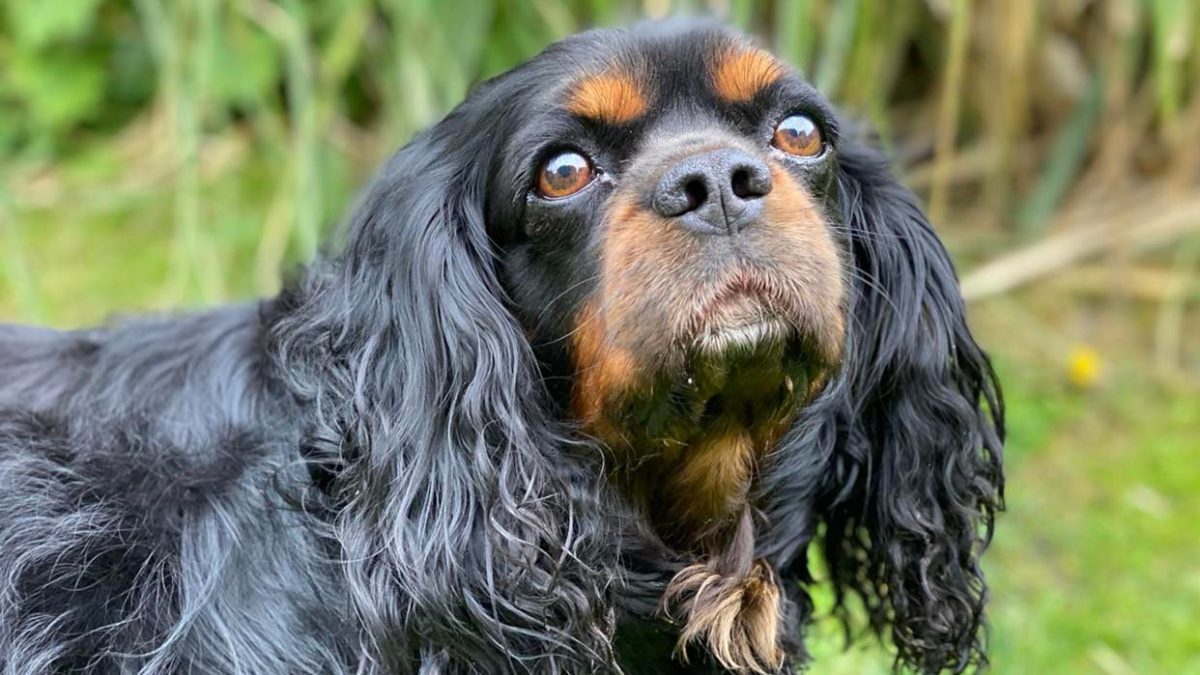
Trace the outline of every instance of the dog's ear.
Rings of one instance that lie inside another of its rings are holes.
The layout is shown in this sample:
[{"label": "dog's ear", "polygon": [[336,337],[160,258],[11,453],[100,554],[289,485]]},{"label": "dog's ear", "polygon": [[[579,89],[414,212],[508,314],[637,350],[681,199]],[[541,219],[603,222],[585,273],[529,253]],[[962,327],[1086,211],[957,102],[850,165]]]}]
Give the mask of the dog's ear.
[{"label": "dog's ear", "polygon": [[609,659],[608,568],[594,481],[600,472],[576,458],[544,409],[541,379],[523,331],[506,307],[484,222],[489,174],[495,168],[505,121],[501,106],[475,97],[398,153],[382,171],[350,222],[346,250],[311,270],[301,285],[284,298],[277,329],[277,357],[292,389],[310,401],[318,419],[308,439],[310,457],[325,480],[348,586],[366,635],[366,654],[386,672],[408,672],[426,657],[491,672],[509,672],[517,662],[548,672],[590,672]]},{"label": "dog's ear", "polygon": [[968,331],[963,301],[951,261],[913,195],[896,181],[881,153],[849,140],[839,151],[838,193],[853,282],[845,366],[825,405],[837,408],[835,426],[815,507],[825,524],[823,547],[842,617],[849,618],[844,601],[850,592],[861,597],[875,630],[890,629],[899,660],[920,671],[956,670],[984,661],[982,616],[987,590],[978,559],[991,537],[994,513],[1003,506],[1002,466],[1003,410],[999,387],[989,362]]}]

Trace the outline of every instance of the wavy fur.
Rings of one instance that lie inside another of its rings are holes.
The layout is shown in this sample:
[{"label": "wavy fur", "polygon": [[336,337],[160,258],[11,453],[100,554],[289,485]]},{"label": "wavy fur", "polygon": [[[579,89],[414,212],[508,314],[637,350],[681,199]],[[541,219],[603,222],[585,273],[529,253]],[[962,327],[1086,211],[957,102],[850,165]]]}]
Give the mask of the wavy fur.
[{"label": "wavy fur", "polygon": [[[911,193],[897,184],[881,154],[849,138],[839,152],[838,199],[848,252],[853,262],[853,299],[846,360],[837,376],[781,444],[759,487],[769,529],[763,546],[787,578],[810,583],[805,548],[818,537],[836,594],[837,612],[851,634],[853,613],[845,602],[852,593],[862,601],[873,629],[891,636],[898,662],[924,672],[961,671],[987,662],[982,619],[988,591],[978,562],[991,537],[995,513],[1003,507],[1002,447],[1004,418],[999,385],[990,364],[967,329],[963,303],[950,259]],[[807,595],[797,590],[792,597],[802,615],[808,613]]]}]

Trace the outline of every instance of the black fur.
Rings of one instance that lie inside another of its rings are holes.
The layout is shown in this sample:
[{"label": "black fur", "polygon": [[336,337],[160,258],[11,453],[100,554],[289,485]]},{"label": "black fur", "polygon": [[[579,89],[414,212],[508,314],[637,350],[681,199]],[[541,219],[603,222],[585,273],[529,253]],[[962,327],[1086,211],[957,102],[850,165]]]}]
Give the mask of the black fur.
[{"label": "black fur", "polygon": [[[0,670],[6,673],[609,672],[668,672],[673,629],[654,618],[658,595],[681,563],[605,488],[599,450],[573,431],[553,377],[555,353],[534,353],[532,318],[509,300],[513,284],[544,283],[567,294],[565,279],[523,279],[502,273],[511,214],[523,208],[513,139],[531,139],[531,121],[553,93],[549,85],[581,62],[662,38],[658,30],[594,32],[557,44],[535,60],[477,88],[465,103],[394,156],[356,209],[342,247],[316,261],[276,299],[189,316],[131,321],[80,333],[0,325]],[[1002,404],[992,368],[968,332],[951,262],[911,195],[895,182],[880,155],[848,137],[839,145],[829,201],[853,276],[845,362],[764,467],[756,497],[765,524],[758,548],[779,570],[792,601],[786,630],[797,665],[805,659],[799,637],[809,617],[807,547],[816,541],[824,553],[843,617],[850,621],[849,595],[859,596],[876,631],[889,632],[900,662],[922,671],[960,670],[985,662],[981,624],[986,592],[978,561],[1001,501]]]},{"label": "black fur", "polygon": [[761,497],[769,529],[764,547],[786,575],[803,583],[792,587],[802,615],[810,610],[801,584],[810,582],[805,549],[818,535],[837,598],[837,611],[850,635],[853,614],[846,602],[852,592],[862,601],[872,628],[882,634],[889,629],[898,661],[924,672],[959,671],[987,662],[981,624],[987,592],[978,557],[991,539],[995,512],[1003,507],[1002,445],[1004,422],[999,384],[988,360],[969,333],[954,271],[947,255],[912,195],[894,181],[883,157],[856,142],[844,144],[839,154],[838,193],[855,278],[846,359],[837,377],[788,434],[761,482]]}]

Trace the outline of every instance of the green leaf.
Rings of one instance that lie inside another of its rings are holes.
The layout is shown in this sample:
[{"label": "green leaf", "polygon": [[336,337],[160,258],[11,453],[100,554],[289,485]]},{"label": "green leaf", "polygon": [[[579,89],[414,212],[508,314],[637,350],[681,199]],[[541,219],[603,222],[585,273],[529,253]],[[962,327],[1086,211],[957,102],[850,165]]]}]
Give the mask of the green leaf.
[{"label": "green leaf", "polygon": [[78,37],[92,27],[100,0],[5,0],[4,6],[10,28],[18,43],[30,47],[40,47],[53,41]]},{"label": "green leaf", "polygon": [[66,128],[88,117],[96,108],[104,95],[105,69],[103,64],[85,54],[60,51],[43,53],[21,51],[14,54],[5,77],[6,89],[20,100],[33,118],[31,126],[54,130]]},{"label": "green leaf", "polygon": [[217,36],[217,47],[213,56],[215,63],[211,73],[211,93],[221,103],[250,104],[259,101],[272,92],[281,78],[280,48],[264,33],[252,27],[241,25],[227,28]]}]

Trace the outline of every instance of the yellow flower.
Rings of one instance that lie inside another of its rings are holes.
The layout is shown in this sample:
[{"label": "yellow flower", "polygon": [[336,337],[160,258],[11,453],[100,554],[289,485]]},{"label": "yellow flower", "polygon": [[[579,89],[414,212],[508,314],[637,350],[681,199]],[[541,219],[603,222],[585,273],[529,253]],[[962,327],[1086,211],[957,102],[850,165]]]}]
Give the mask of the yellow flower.
[{"label": "yellow flower", "polygon": [[1087,345],[1076,345],[1070,352],[1066,366],[1068,379],[1074,385],[1080,388],[1090,388],[1096,385],[1102,373],[1102,366],[1100,354],[1097,350]]}]

